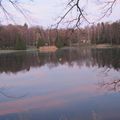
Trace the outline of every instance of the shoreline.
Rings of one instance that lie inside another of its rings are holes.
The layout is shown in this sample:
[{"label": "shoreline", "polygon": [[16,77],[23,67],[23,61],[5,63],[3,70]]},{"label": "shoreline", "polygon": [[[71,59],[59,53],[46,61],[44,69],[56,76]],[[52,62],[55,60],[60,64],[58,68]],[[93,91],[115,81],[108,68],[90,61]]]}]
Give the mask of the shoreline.
[{"label": "shoreline", "polygon": [[97,45],[90,45],[91,49],[92,48],[104,49],[113,48],[120,48],[120,45],[116,45],[104,44],[99,44]]},{"label": "shoreline", "polygon": [[[61,49],[69,49],[72,48],[70,49],[75,48],[88,48],[86,47],[90,48],[95,49],[93,48],[98,49],[103,49],[116,48],[120,48],[120,45],[115,45],[103,44],[100,44],[96,45],[88,45],[74,46],[68,47],[70,46],[68,46],[61,48],[56,49],[55,51]],[[30,52],[35,51],[44,52],[44,50],[42,50],[40,51],[39,49],[35,48],[34,49],[20,50],[0,50],[0,54],[7,54],[11,53],[24,52]],[[51,52],[52,51],[53,53],[53,50],[49,50],[51,51],[47,50],[47,52]],[[45,51],[46,53],[46,48]]]},{"label": "shoreline", "polygon": [[37,51],[37,49],[29,49],[25,50],[0,50],[0,54],[6,54],[13,53],[17,53],[20,52],[18,53],[22,52],[26,52]]}]

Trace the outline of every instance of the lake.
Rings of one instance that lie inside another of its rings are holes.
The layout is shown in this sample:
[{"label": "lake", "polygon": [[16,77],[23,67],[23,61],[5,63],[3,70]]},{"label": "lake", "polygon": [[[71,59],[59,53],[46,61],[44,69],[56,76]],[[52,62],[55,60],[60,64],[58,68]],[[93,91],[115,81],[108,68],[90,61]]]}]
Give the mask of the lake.
[{"label": "lake", "polygon": [[120,58],[120,48],[112,49],[102,49],[83,48],[75,49],[65,49],[59,50],[54,53],[41,53],[37,51],[31,52],[20,52],[5,54],[0,54],[0,120],[120,120]]}]

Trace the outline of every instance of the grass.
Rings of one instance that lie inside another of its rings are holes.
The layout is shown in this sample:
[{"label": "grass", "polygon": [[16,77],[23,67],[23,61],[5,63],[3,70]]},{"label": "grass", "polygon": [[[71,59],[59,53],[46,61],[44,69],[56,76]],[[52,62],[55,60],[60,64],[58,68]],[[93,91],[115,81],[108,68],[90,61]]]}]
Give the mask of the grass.
[{"label": "grass", "polygon": [[92,48],[102,48],[100,49],[104,48],[102,49],[107,48],[120,48],[120,45],[116,45],[106,44],[99,44],[95,45],[91,45]]},{"label": "grass", "polygon": [[23,50],[0,50],[0,54],[6,54],[19,52],[23,52],[28,51],[28,52],[33,51],[37,51],[37,49],[35,48],[29,48],[31,49]]},{"label": "grass", "polygon": [[[78,46],[68,47],[70,46],[61,48],[64,49],[66,49],[73,48],[73,49],[77,47],[77,48],[81,47],[79,48],[83,47],[82,48],[86,47],[93,48],[99,48],[97,49],[101,48],[99,49],[112,48],[120,48],[120,45],[116,45],[104,44],[100,44],[96,45],[84,45]],[[29,51],[27,52],[31,51],[35,51],[39,50],[35,47],[28,47],[27,50],[0,50],[0,54],[5,54],[18,52],[22,52]],[[47,49],[48,53],[49,51],[49,49]],[[51,48],[50,49],[51,51]],[[46,48],[45,50],[46,51]],[[44,51],[44,50],[43,50],[43,51]]]}]

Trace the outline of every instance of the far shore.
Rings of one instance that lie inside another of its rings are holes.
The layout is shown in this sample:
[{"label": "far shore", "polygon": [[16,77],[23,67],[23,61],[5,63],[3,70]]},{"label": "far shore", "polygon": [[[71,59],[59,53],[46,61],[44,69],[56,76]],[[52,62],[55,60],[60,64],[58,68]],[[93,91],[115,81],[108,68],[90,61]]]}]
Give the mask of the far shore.
[{"label": "far shore", "polygon": [[55,46],[42,46],[44,47],[40,47],[39,50],[41,52],[54,52],[58,50],[59,49]]},{"label": "far shore", "polygon": [[104,44],[99,44],[97,45],[90,45],[90,47],[95,48],[101,48],[99,49],[106,48],[120,48],[120,45],[116,45]]},{"label": "far shore", "polygon": [[24,51],[28,52],[32,51],[36,51],[38,49],[29,49],[25,50],[0,50],[0,54],[6,54],[11,53],[22,52],[26,52]]},{"label": "far shore", "polygon": [[[120,45],[116,45],[104,44],[100,44],[96,45],[95,44],[91,45],[84,45],[76,46],[68,47],[70,46],[66,47],[68,46],[60,48],[59,49],[55,48],[53,50],[53,46],[52,49],[50,47],[50,51],[49,50],[48,48],[47,52],[50,52],[52,51],[53,52],[60,49],[64,49],[77,48],[81,48],[79,47],[83,48],[86,47],[91,48],[102,49],[115,48],[120,48]],[[46,53],[46,48],[43,49],[42,47],[42,50],[35,48],[34,49],[20,50],[7,50],[9,49],[5,50],[0,50],[0,54],[5,54],[19,52],[26,52],[24,51],[28,52],[35,51],[39,50],[39,52],[44,52],[45,51]],[[44,51],[44,49],[45,49],[45,50]]]}]

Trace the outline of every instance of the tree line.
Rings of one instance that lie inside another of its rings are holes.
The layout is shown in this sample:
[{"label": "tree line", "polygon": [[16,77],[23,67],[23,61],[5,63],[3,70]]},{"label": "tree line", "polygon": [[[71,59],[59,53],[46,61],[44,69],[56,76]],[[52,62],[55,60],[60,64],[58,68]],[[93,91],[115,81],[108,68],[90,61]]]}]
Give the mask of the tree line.
[{"label": "tree line", "polygon": [[101,22],[103,23],[99,23],[96,25],[91,26],[89,30],[90,32],[90,37],[91,43],[96,44],[102,44],[107,43],[112,45],[116,45],[120,44],[120,21],[115,21],[117,22],[110,23],[106,22],[106,23]]},{"label": "tree line", "polygon": [[41,27],[35,26],[37,27],[31,27],[29,28],[27,24],[21,25],[13,25],[9,24],[11,25],[1,25],[0,28],[0,49],[17,49],[15,50],[27,49],[27,47],[35,47],[39,48],[41,46],[55,45],[56,46],[60,48],[60,47],[69,46],[74,43],[77,43],[80,38],[79,35],[81,32],[78,30],[77,29],[75,30],[71,28],[67,29],[45,29]]},{"label": "tree line", "polygon": [[27,24],[22,25],[24,26],[18,25],[4,25],[0,26],[0,49],[18,49],[16,50],[26,49],[30,46],[39,48],[41,46],[47,45],[46,46],[50,45],[54,45],[58,47],[59,48],[61,47],[78,45],[78,46],[82,44],[105,44],[107,43],[113,45],[115,44],[116,45],[120,44],[120,21],[116,21],[116,22],[111,23],[105,22],[107,23],[99,23],[95,25],[87,26],[83,28],[77,29],[70,28],[52,29],[45,29],[41,27],[35,26],[37,27],[31,27],[29,28]]}]

